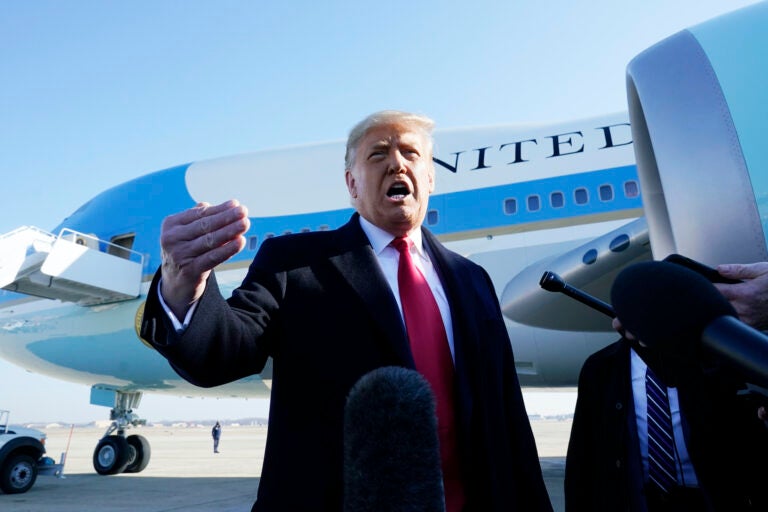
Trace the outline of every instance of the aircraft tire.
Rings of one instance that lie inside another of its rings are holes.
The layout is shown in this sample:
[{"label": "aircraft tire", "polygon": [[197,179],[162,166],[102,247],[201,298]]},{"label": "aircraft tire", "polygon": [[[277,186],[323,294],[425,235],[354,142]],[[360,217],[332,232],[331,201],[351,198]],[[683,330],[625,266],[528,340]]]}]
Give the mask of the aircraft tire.
[{"label": "aircraft tire", "polygon": [[9,457],[5,464],[0,469],[0,489],[7,494],[17,494],[27,492],[34,484],[38,475],[36,462],[31,456],[24,454],[19,454]]},{"label": "aircraft tire", "polygon": [[121,436],[108,436],[101,439],[97,445],[93,455],[93,465],[96,472],[102,475],[112,475],[122,473],[126,468],[130,461],[130,452],[131,448],[126,439]]},{"label": "aircraft tire", "polygon": [[146,468],[149,462],[151,454],[151,450],[150,445],[146,438],[140,435],[131,435],[127,437],[127,444],[132,448],[133,457],[131,457],[127,466],[124,471],[126,473],[136,473],[140,472]]}]

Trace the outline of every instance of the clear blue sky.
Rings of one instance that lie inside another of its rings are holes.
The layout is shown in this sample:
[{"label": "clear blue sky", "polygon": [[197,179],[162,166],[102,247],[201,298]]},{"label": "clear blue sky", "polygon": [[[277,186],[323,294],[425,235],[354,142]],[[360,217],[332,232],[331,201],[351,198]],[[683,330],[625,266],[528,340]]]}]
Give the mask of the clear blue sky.
[{"label": "clear blue sky", "polygon": [[[26,224],[49,230],[97,192],[143,174],[186,162],[275,147],[345,138],[348,129],[365,114],[384,108],[411,110],[431,115],[440,127],[563,121],[626,110],[624,67],[633,56],[667,36],[715,16],[757,2],[733,0],[456,1],[314,2],[163,0],[111,1],[6,0],[0,4],[0,164],[3,212],[0,216],[0,234]],[[0,360],[0,408],[9,408],[17,421],[45,420],[82,421],[107,418],[106,409],[88,405],[89,388],[31,375]],[[263,409],[253,401],[170,399],[145,395],[140,413],[149,419],[198,418],[203,410],[222,418],[250,415]],[[540,395],[529,404],[530,412],[537,412]]]}]

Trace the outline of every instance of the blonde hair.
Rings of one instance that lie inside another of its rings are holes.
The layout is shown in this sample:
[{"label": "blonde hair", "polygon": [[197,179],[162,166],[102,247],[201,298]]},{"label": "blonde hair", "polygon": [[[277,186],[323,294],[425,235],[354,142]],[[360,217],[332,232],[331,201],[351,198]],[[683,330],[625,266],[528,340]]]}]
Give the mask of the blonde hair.
[{"label": "blonde hair", "polygon": [[426,116],[402,111],[392,110],[385,110],[371,114],[354,126],[350,131],[347,142],[345,157],[345,169],[351,169],[354,163],[355,155],[359,142],[369,130],[375,127],[391,125],[412,127],[421,131],[426,137],[431,153],[433,143],[432,132],[434,125],[434,121]]}]

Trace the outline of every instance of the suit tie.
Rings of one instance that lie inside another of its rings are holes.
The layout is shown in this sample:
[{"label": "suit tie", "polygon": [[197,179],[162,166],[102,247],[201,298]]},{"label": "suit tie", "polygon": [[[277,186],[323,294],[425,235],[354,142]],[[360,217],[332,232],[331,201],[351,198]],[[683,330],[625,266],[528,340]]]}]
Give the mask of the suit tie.
[{"label": "suit tie", "polygon": [[647,416],[648,438],[648,453],[649,479],[663,491],[668,492],[677,485],[676,460],[676,454],[672,423],[666,386],[660,382],[648,366],[646,373]]},{"label": "suit tie", "polygon": [[465,501],[463,487],[460,477],[456,436],[454,404],[454,369],[444,325],[439,309],[428,283],[422,274],[413,263],[410,251],[412,241],[406,237],[396,237],[391,244],[400,254],[398,269],[398,286],[407,333],[416,368],[429,382],[435,394],[446,506],[446,512],[460,511]]}]

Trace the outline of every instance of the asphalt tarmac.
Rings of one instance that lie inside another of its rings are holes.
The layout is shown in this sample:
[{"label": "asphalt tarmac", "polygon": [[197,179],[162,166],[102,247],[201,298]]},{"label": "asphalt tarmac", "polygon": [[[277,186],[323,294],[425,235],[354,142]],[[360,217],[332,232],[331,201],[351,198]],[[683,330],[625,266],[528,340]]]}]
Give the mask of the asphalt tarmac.
[{"label": "asphalt tarmac", "polygon": [[[93,428],[46,428],[48,455],[59,461],[61,453],[67,451],[63,478],[41,475],[31,490],[24,494],[8,495],[0,493],[0,510],[4,512],[58,512],[121,511],[164,512],[177,511],[206,512],[249,512],[255,499],[262,462],[267,429],[263,426],[236,426],[224,425],[218,454],[213,453],[210,427],[145,427],[129,432],[143,435],[150,442],[152,454],[148,467],[141,473],[101,476],[94,471],[92,463],[93,450],[105,430]],[[563,491],[564,463],[571,421],[538,420],[532,422],[547,486],[556,512],[564,510]]]}]

